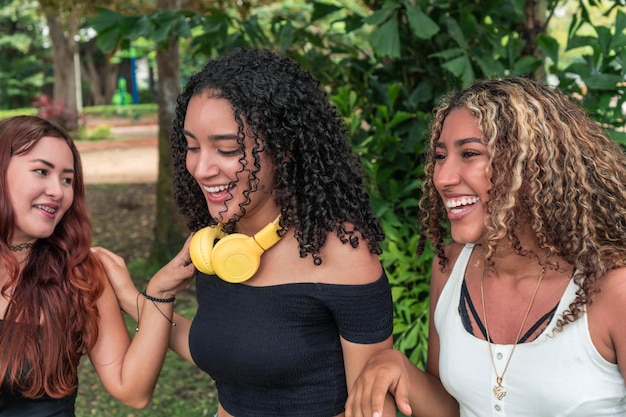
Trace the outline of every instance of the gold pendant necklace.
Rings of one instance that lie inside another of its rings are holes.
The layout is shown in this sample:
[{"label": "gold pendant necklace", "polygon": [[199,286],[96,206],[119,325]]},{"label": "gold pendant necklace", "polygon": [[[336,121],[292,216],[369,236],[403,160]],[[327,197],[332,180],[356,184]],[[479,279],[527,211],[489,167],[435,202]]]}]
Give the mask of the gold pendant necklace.
[{"label": "gold pendant necklace", "polygon": [[532,296],[529,304],[517,334],[516,339],[501,375],[498,374],[492,349],[492,344],[490,336],[485,307],[484,287],[485,267],[483,263],[483,269],[480,284],[481,298],[483,314],[483,317],[490,356],[491,361],[496,378],[497,385],[492,386],[492,392],[499,401],[506,396],[507,390],[502,384],[504,376],[507,370],[516,347],[520,339],[522,331],[538,291],[540,285],[545,274],[545,266],[543,266]]}]

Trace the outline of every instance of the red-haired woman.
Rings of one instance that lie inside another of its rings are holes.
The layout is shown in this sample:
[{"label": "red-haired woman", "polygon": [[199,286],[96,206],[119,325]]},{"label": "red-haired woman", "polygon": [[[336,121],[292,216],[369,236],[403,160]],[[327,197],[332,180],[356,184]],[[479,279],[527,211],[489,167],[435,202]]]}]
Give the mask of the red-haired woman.
[{"label": "red-haired woman", "polygon": [[[0,121],[0,267],[0,416],[21,417],[74,416],[74,402],[78,386],[77,369],[82,354],[88,354],[103,385],[115,398],[132,407],[145,407],[150,399],[167,347],[167,338],[157,334],[171,332],[171,306],[166,303],[145,303],[142,312],[142,324],[150,325],[150,333],[139,331],[131,344],[115,295],[97,258],[91,249],[91,229],[86,206],[82,169],[79,154],[71,138],[62,130],[41,118],[29,116],[17,116]],[[196,271],[187,256],[179,255],[155,277],[147,293],[159,283],[160,274],[179,277],[182,285]],[[163,294],[160,287],[155,294]]]}]

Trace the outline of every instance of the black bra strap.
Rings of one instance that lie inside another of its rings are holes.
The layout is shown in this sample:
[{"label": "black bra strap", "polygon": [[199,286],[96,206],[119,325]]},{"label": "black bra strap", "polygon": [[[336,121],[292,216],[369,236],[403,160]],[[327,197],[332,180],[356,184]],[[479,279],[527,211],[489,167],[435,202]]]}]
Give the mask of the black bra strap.
[{"label": "black bra strap", "polygon": [[[462,323],[465,329],[469,334],[474,335],[474,333],[468,310],[468,308],[476,324],[485,340],[487,339],[487,336],[485,328],[475,308],[470,296],[465,280],[463,280],[460,293],[461,291],[459,306],[458,308]],[[532,335],[545,323],[549,322],[557,311],[558,303],[552,309],[541,317],[520,339],[518,343],[526,343]]]},{"label": "black bra strap", "polygon": [[482,334],[485,339],[487,338],[486,331],[484,326],[474,306],[467,288],[466,282],[467,281],[463,280],[461,290],[461,295],[460,299],[459,310],[462,320],[464,327],[470,334],[474,335],[473,328],[469,316],[467,309],[469,308],[473,318]]},{"label": "black bra strap", "polygon": [[525,333],[523,337],[521,337],[518,343],[523,343],[527,341],[540,326],[550,321],[555,313],[558,306],[558,302],[554,308],[544,315]]}]

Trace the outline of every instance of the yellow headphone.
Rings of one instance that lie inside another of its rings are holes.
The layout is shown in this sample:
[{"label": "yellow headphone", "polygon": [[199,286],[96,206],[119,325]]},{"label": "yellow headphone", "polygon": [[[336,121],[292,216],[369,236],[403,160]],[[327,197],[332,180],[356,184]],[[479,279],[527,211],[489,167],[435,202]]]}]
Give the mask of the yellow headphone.
[{"label": "yellow headphone", "polygon": [[208,275],[215,274],[225,281],[233,283],[240,283],[252,277],[259,267],[261,255],[279,241],[281,237],[278,235],[280,214],[275,220],[251,237],[241,233],[227,234],[222,231],[223,224],[202,228],[194,234],[190,243],[190,257],[196,269]]}]

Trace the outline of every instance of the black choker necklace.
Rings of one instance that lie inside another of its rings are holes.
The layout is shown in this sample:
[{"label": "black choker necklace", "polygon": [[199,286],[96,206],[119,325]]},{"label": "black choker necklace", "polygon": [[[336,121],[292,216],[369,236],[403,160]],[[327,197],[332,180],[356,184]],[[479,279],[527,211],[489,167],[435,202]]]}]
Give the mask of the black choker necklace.
[{"label": "black choker necklace", "polygon": [[31,249],[34,245],[34,243],[30,242],[26,242],[28,243],[23,243],[16,245],[10,245],[10,247],[11,251],[15,252],[24,250],[25,249]]}]

